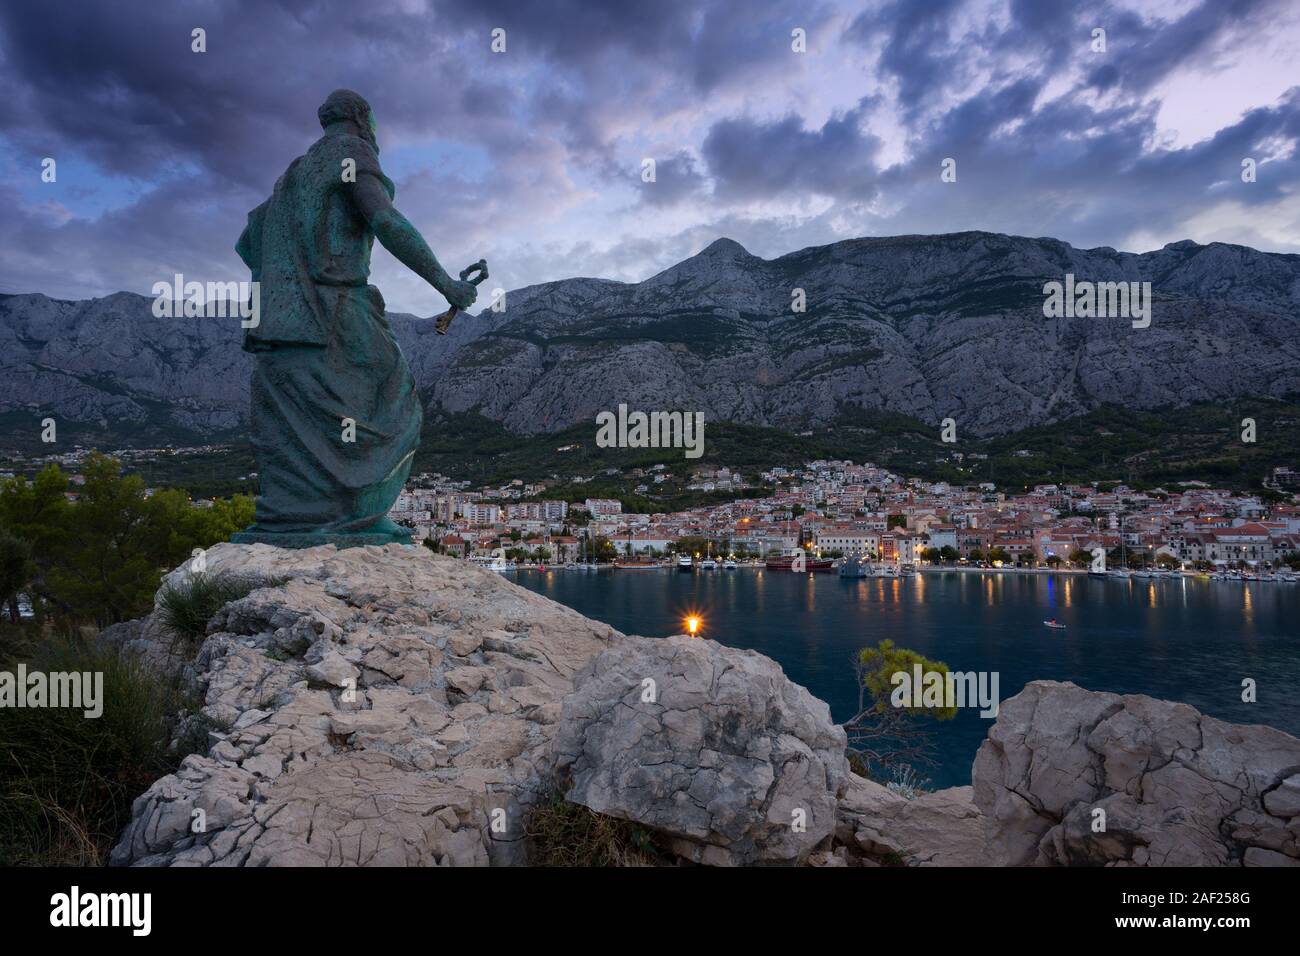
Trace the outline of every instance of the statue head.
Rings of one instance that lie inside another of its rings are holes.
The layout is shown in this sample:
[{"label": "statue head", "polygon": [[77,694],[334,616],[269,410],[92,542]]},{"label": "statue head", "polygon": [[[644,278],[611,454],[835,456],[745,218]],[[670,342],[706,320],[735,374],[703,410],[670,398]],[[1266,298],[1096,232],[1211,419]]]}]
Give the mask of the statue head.
[{"label": "statue head", "polygon": [[339,89],[331,93],[317,111],[318,119],[323,129],[338,123],[350,123],[362,137],[378,150],[375,132],[377,125],[373,112],[368,102],[358,93],[345,89]]}]

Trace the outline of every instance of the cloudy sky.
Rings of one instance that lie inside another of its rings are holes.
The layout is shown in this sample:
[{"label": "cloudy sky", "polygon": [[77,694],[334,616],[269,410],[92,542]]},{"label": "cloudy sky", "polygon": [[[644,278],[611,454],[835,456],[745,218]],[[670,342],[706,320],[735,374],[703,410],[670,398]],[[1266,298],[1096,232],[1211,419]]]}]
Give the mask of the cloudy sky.
[{"label": "cloudy sky", "polygon": [[[983,229],[1142,252],[1179,239],[1238,242],[1271,251],[1300,252],[1296,143],[1300,127],[1300,5],[1291,0],[1084,2],[1063,0],[919,0],[896,3],[770,0],[421,0],[118,2],[6,0],[0,7],[0,292],[40,292],[69,299],[148,289],[177,271],[199,281],[248,278],[233,250],[247,211],[263,200],[284,167],[319,135],[315,107],[336,87],[352,87],[370,100],[378,116],[382,163],[397,185],[397,205],[419,227],[450,272],[484,255],[503,288],[579,275],[641,280],[727,235],[763,257],[850,237]],[[433,315],[446,303],[377,248],[373,276],[393,309]],[[45,157],[57,160],[57,182],[40,180]],[[1257,182],[1241,182],[1244,158],[1257,161]],[[207,52],[192,52],[191,30],[205,29]],[[956,159],[957,182],[940,181],[945,158]],[[656,182],[641,179],[646,158],[656,162]],[[505,30],[505,52],[491,49],[496,29]],[[806,34],[806,53],[793,50],[795,29]],[[1096,29],[1105,30],[1105,52],[1093,50]]]}]

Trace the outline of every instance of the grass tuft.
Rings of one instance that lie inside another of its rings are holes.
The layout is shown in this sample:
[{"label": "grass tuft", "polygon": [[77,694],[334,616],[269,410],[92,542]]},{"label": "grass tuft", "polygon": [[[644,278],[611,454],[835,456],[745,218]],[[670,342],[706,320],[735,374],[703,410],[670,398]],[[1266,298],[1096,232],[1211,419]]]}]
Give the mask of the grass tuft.
[{"label": "grass tuft", "polygon": [[189,575],[178,584],[165,583],[159,593],[159,612],[161,623],[173,636],[195,643],[201,642],[205,636],[208,622],[226,604],[241,599],[258,588],[277,587],[287,582],[286,578],[255,574],[234,574],[226,572],[203,572]]}]

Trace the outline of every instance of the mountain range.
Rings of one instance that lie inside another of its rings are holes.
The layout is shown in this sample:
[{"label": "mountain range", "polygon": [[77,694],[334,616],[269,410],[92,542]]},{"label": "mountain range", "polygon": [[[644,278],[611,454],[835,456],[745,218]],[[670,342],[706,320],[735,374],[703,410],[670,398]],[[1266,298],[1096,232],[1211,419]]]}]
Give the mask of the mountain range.
[{"label": "mountain range", "polygon": [[[574,277],[506,292],[503,310],[462,316],[447,336],[436,336],[431,318],[388,314],[432,417],[472,411],[522,434],[558,431],[625,402],[630,409],[701,411],[707,420],[766,425],[792,431],[860,420],[882,410],[933,424],[951,416],[961,436],[992,436],[1070,418],[1107,405],[1149,409],[1250,396],[1282,398],[1300,393],[1300,257],[1217,243],[1177,242],[1144,254],[1074,247],[1055,239],[968,232],[944,235],[852,239],[763,260],[727,238],[639,284]],[[241,329],[235,319],[154,318],[149,297],[123,292],[92,300],[65,301],[34,294],[0,296],[0,419],[13,447],[34,442],[47,415],[83,441],[143,445],[218,441],[240,436],[246,416],[250,357],[240,349]],[[1043,285],[1069,275],[1096,282],[1151,282],[1154,298],[1150,328],[1137,329],[1125,318],[1045,318]],[[807,310],[794,310],[801,289]]]}]

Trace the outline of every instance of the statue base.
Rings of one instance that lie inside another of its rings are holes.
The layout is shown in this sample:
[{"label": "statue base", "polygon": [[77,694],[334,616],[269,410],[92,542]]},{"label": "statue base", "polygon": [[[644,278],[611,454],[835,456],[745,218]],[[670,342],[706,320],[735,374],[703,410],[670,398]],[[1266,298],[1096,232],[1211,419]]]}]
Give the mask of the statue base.
[{"label": "statue base", "polygon": [[411,535],[401,535],[383,532],[345,534],[313,532],[275,532],[241,531],[232,535],[230,539],[233,544],[264,544],[287,549],[303,549],[333,544],[339,549],[372,545],[377,546],[396,544],[414,547]]}]

